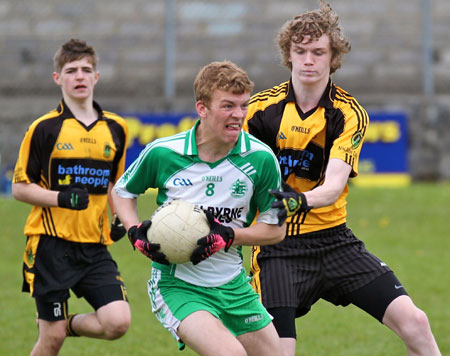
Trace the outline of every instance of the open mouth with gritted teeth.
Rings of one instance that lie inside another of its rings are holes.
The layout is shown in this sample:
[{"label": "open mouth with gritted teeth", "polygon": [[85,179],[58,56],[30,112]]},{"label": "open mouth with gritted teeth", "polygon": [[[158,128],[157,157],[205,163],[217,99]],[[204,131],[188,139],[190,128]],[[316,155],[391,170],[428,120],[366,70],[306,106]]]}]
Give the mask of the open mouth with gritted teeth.
[{"label": "open mouth with gritted teeth", "polygon": [[234,123],[236,124],[232,124],[226,125],[226,127],[227,129],[240,130],[241,126],[240,124]]}]

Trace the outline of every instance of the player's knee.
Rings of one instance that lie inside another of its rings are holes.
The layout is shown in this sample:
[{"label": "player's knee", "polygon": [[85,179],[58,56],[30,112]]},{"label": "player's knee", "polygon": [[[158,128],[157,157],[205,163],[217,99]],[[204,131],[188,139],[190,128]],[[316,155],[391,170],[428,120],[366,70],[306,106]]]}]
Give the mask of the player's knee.
[{"label": "player's knee", "polygon": [[428,318],[425,312],[420,309],[416,307],[410,312],[408,318],[404,322],[400,324],[400,332],[404,338],[415,339],[420,339],[422,336],[427,335],[430,329]]},{"label": "player's knee", "polygon": [[57,354],[58,352],[61,348],[63,344],[66,337],[65,330],[61,330],[55,329],[52,333],[48,333],[44,335],[39,335],[38,343],[42,345],[44,349],[48,350],[49,354]]},{"label": "player's knee", "polygon": [[418,333],[423,334],[424,331],[429,329],[429,321],[427,316],[425,312],[418,308],[415,308],[415,309],[411,318],[411,323],[413,323],[416,327],[418,329]]},{"label": "player's knee", "polygon": [[111,322],[106,325],[105,326],[105,338],[109,340],[114,340],[119,338],[123,336],[127,331],[130,325],[130,318],[124,318],[118,319]]}]

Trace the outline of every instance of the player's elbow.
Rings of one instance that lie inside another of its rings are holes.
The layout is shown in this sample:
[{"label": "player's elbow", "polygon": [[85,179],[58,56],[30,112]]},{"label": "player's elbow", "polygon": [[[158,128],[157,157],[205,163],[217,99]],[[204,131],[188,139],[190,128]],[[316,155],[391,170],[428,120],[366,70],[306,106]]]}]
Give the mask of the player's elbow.
[{"label": "player's elbow", "polygon": [[[313,200],[308,195],[307,198],[307,203],[314,208],[318,208],[331,205],[335,203],[338,199],[342,193],[343,189],[337,188],[331,188],[327,187],[327,188],[322,190],[320,194],[320,198],[318,200],[317,198]],[[312,202],[309,201],[311,200]]]},{"label": "player's elbow", "polygon": [[286,231],[286,224],[285,222],[282,226],[278,226],[274,227],[275,231],[274,232],[273,244],[275,244],[280,242],[284,240]]},{"label": "player's elbow", "polygon": [[272,243],[275,244],[277,244],[283,241],[285,237],[285,236],[284,232],[281,236],[279,236],[275,239],[274,239]]},{"label": "player's elbow", "polygon": [[23,184],[26,184],[24,183],[12,183],[11,190],[12,194],[15,200],[22,201],[24,200],[23,188]]},{"label": "player's elbow", "polygon": [[330,191],[330,193],[328,197],[328,205],[334,204],[338,199],[342,192],[342,190],[339,190],[338,189]]}]

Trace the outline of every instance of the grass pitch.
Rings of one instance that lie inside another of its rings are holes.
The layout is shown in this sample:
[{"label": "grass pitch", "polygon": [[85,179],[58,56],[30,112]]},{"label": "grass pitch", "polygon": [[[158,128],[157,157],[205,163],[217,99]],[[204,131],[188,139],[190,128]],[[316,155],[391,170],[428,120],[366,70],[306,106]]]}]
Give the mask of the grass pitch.
[{"label": "grass pitch", "polygon": [[[382,259],[392,268],[416,304],[427,313],[435,336],[443,355],[450,354],[450,261],[448,257],[450,248],[450,185],[415,184],[406,188],[392,189],[351,187],[348,207],[349,215],[348,224],[357,236],[365,242],[368,249]],[[132,313],[132,324],[127,334],[122,338],[113,342],[83,338],[68,338],[59,355],[66,356],[95,355],[121,356],[126,355],[134,356],[147,355],[157,356],[196,355],[189,349],[179,353],[176,343],[167,331],[160,326],[151,312],[146,290],[146,282],[150,275],[150,265],[145,257],[132,249],[126,238],[109,248],[126,282]],[[335,356],[388,356],[407,355],[403,344],[399,338],[375,320],[353,306],[337,307],[320,300],[307,316],[297,320],[298,339],[296,355]],[[28,355],[37,337],[34,302],[28,295],[20,291],[22,282],[21,272],[22,258],[25,242],[23,228],[30,206],[5,197],[0,199],[1,232],[0,237],[0,279],[3,283],[0,293],[1,308],[0,317],[0,355]],[[154,199],[151,195],[140,198],[141,218],[149,217],[154,208]],[[69,301],[69,311],[74,312],[86,312],[91,310],[88,304],[72,295]],[[245,264],[248,268],[248,248]]]}]

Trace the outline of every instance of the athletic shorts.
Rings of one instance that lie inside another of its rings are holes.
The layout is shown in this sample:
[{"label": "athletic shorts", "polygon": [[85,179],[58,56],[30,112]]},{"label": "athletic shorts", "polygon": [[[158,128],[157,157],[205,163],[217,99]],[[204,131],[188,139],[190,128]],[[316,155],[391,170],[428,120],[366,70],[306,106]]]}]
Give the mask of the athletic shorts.
[{"label": "athletic shorts", "polygon": [[346,295],[366,285],[391,270],[385,263],[366,250],[364,243],[355,237],[350,229],[344,224],[336,227],[306,234],[299,236],[288,237],[279,244],[268,246],[255,247],[253,251],[252,266],[252,286],[261,296],[262,302],[267,309],[282,307],[296,308],[296,317],[305,315],[316,301],[322,298],[336,305],[347,306],[349,302]]},{"label": "athletic shorts", "polygon": [[70,296],[70,288],[78,298],[84,297],[91,306],[96,310],[102,306],[117,300],[127,300],[124,283],[115,263],[106,247],[102,244],[82,243],[76,243],[45,235],[28,236],[24,258],[23,271],[24,281],[22,289],[25,292],[30,292],[35,299],[39,314],[39,318],[52,321],[64,319],[67,315],[67,300]]},{"label": "athletic shorts", "polygon": [[161,269],[155,268],[154,262],[151,277],[148,283],[148,292],[153,312],[162,325],[166,328],[179,343],[179,348],[183,348],[182,342],[177,333],[178,328],[182,320],[192,313],[202,310],[210,313],[221,321],[230,332],[235,336],[262,329],[270,323],[272,318],[259,301],[259,297],[249,284],[249,279],[245,274],[245,269],[239,275],[229,282],[219,287],[203,287],[190,284],[169,274],[162,265]]}]

